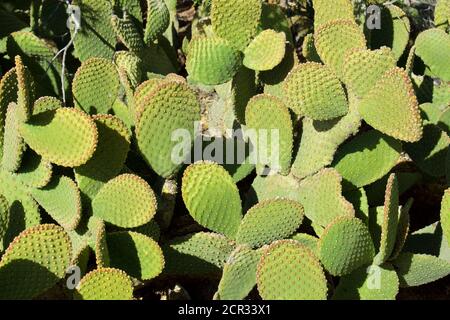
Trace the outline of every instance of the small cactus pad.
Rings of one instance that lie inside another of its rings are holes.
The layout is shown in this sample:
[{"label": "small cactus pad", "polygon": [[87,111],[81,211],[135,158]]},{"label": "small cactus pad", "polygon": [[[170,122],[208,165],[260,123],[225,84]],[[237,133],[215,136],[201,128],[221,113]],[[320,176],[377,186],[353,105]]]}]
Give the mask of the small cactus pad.
[{"label": "small cactus pad", "polygon": [[[152,239],[142,234],[134,232],[115,232],[107,235],[107,243],[110,261],[110,266],[116,268],[126,271],[130,276],[144,280],[150,280],[158,276],[162,271],[164,267],[164,259],[162,251],[158,244]],[[133,249],[134,250],[130,250],[130,243]]]},{"label": "small cactus pad", "polygon": [[396,66],[396,60],[390,49],[386,47],[376,50],[358,49],[350,50],[345,58],[343,80],[353,93],[360,97],[364,97],[385,73]]},{"label": "small cactus pad", "polygon": [[101,268],[92,271],[83,277],[78,285],[75,293],[74,294],[75,299],[80,300],[133,300],[133,285],[132,281],[126,273],[120,270],[109,268]]},{"label": "small cactus pad", "polygon": [[191,276],[205,276],[219,274],[224,266],[228,258],[234,249],[234,243],[224,236],[213,233],[201,232],[177,238],[172,240],[162,247],[165,259],[165,274],[171,274]]},{"label": "small cactus pad", "polygon": [[125,125],[121,120],[114,116],[108,115],[97,115],[93,117],[98,130],[98,144],[95,152],[90,160],[85,164],[75,169],[76,179],[82,193],[92,199],[96,195],[103,185],[111,179],[117,176],[123,168],[126,158],[130,148],[130,133]]},{"label": "small cactus pad", "polygon": [[54,225],[40,225],[25,230],[17,237],[13,241],[5,252],[0,262],[0,283],[2,283],[2,290],[0,290],[0,299],[32,299],[37,295],[50,288],[65,276],[66,269],[69,265],[71,252],[70,240],[68,236],[61,227]]},{"label": "small cactus pad", "polygon": [[450,262],[441,259],[437,257],[425,254],[415,254],[407,252],[403,252],[393,263],[395,266],[400,279],[400,287],[411,287],[418,286],[433,282],[445,277],[450,274]]},{"label": "small cactus pad", "polygon": [[308,118],[303,118],[303,129],[301,135],[300,146],[292,166],[291,171],[294,176],[301,179],[313,174],[332,163],[339,146],[351,136],[357,133],[361,123],[361,119],[356,109],[353,97],[350,101],[350,110],[347,115],[337,120],[327,121],[314,121]]},{"label": "small cactus pad", "polygon": [[258,71],[264,71],[271,70],[281,63],[285,55],[286,49],[286,34],[282,32],[278,32],[269,29],[261,32],[249,45],[244,52],[244,56],[243,63],[247,68]]},{"label": "small cactus pad", "polygon": [[366,122],[374,128],[388,135],[400,140],[408,142],[414,142],[419,141],[422,137],[423,132],[422,123],[418,102],[414,92],[412,84],[406,72],[402,69],[398,68],[394,68],[384,74],[377,83],[362,100],[359,109],[361,115]]},{"label": "small cactus pad", "polygon": [[223,234],[231,238],[235,237],[242,219],[242,212],[241,201],[238,189],[232,178],[224,168],[216,164],[212,163],[200,162],[188,167],[184,173],[182,184],[182,196],[188,210],[192,217],[201,225],[209,229]]},{"label": "small cactus pad", "polygon": [[320,27],[316,30],[314,36],[316,49],[322,61],[331,68],[342,79],[343,73],[344,59],[350,49],[359,48],[363,49],[366,48],[366,42],[363,33],[357,24],[352,20],[331,20]]},{"label": "small cactus pad", "polygon": [[312,62],[308,62],[297,67],[290,73],[284,84],[284,90],[288,105],[296,114],[306,116],[314,120],[329,120],[343,116],[348,113],[349,108],[346,96],[342,85],[334,73],[327,67],[318,63]]},{"label": "small cactus pad", "polygon": [[25,66],[20,56],[16,56],[15,58],[18,90],[17,95],[17,104],[20,110],[20,114],[19,121],[27,121],[31,113],[33,102],[34,104],[35,92],[33,76],[27,66]]},{"label": "small cactus pad", "polygon": [[256,205],[249,210],[244,217],[239,228],[236,238],[237,244],[246,244],[254,248],[257,248],[271,243],[274,241],[288,238],[298,229],[302,222],[304,214],[303,207],[296,201],[284,199],[275,199],[262,202]]},{"label": "small cactus pad", "polygon": [[416,55],[420,57],[425,64],[428,71],[432,76],[440,78],[444,81],[450,81],[450,69],[447,63],[450,59],[450,35],[444,31],[439,29],[428,29],[430,30],[423,31],[417,38],[415,45],[416,49],[415,51]]},{"label": "small cactus pad", "polygon": [[90,117],[81,111],[75,109],[65,108],[61,108],[54,111],[49,111],[32,117],[28,122],[21,125],[20,131],[26,143],[37,153],[47,160],[58,165],[68,167],[76,167],[86,163],[92,156],[96,148],[98,132],[94,122]]},{"label": "small cactus pad", "polygon": [[32,114],[35,115],[49,111],[55,110],[63,107],[62,103],[59,99],[52,97],[46,96],[40,98],[34,102]]},{"label": "small cactus pad", "polygon": [[261,176],[257,176],[253,182],[251,191],[247,194],[246,198],[245,207],[249,208],[254,205],[265,200],[269,200],[273,199],[282,198],[288,199],[300,202],[300,197],[298,191],[299,185],[299,181],[292,175],[285,176],[279,175],[270,175],[266,177]]},{"label": "small cactus pad", "polygon": [[383,211],[383,215],[381,227],[381,233],[380,248],[374,262],[379,265],[385,262],[391,255],[394,249],[397,235],[399,208],[399,192],[398,179],[395,174],[391,174],[388,180],[385,196],[385,201]]},{"label": "small cactus pad", "polygon": [[338,217],[343,216],[355,216],[355,211],[351,203],[346,200],[342,195],[342,185],[341,187],[342,178],[335,169],[324,169],[312,177],[304,179],[299,186],[300,201],[303,205],[305,209],[305,215],[314,223],[324,227],[328,226],[333,221]]},{"label": "small cactus pad", "polygon": [[124,14],[123,18],[120,18],[114,14],[111,18],[111,24],[116,34],[120,40],[130,51],[135,52],[140,52],[144,46],[142,31],[139,30],[139,26],[135,22],[133,17],[128,14]]},{"label": "small cactus pad", "polygon": [[94,215],[114,225],[125,228],[131,228],[140,226],[146,224],[154,217],[157,208],[157,204],[154,192],[145,180],[135,175],[127,174],[123,174],[109,181],[97,194],[93,200],[92,205]]},{"label": "small cactus pad", "polygon": [[[364,133],[358,136],[342,146],[338,151],[333,165],[346,181],[354,187],[360,188],[370,184],[384,177],[396,164],[400,157],[402,150],[401,143],[376,131],[372,130]],[[371,168],[369,171],[364,168]]]},{"label": "small cactus pad", "polygon": [[154,42],[158,37],[164,33],[169,26],[170,20],[170,13],[166,4],[166,1],[162,0],[147,0],[147,22],[146,27],[144,33],[144,39],[146,43]]},{"label": "small cactus pad", "polygon": [[256,284],[256,276],[257,266],[261,256],[261,251],[257,251],[245,246],[239,246],[233,251],[225,264],[221,280],[218,288],[218,292],[220,300],[242,300],[249,294]]},{"label": "small cactus pad", "polygon": [[[110,20],[112,13],[112,8],[111,1],[105,0],[76,0],[71,3],[74,5],[79,6],[82,16],[81,23],[81,29],[76,35],[74,39],[74,55],[80,59],[80,61],[85,61],[92,57],[111,59],[114,53],[116,42],[116,38]],[[73,37],[75,29],[71,27],[71,33]]]},{"label": "small cactus pad", "polygon": [[[179,82],[168,82],[160,85],[149,95],[145,101],[143,109],[138,116],[138,122],[136,126],[136,136],[139,148],[144,158],[154,171],[164,177],[169,177],[177,172],[190,152],[194,137],[194,122],[200,120],[200,105],[194,92],[186,84]],[[181,147],[182,154],[176,154],[177,157],[181,157],[180,162],[173,158],[176,147],[180,147],[180,142],[172,140],[174,132],[179,132],[184,134],[183,139],[189,138],[188,141],[183,140]]]},{"label": "small cactus pad", "polygon": [[441,209],[441,222],[444,235],[449,243],[448,244],[450,247],[450,189],[447,189],[442,200]]},{"label": "small cactus pad", "polygon": [[373,266],[360,268],[349,275],[342,277],[340,280],[333,297],[334,300],[395,300],[396,297],[399,291],[399,280],[396,272],[391,265],[378,266],[372,265]]},{"label": "small cactus pad", "polygon": [[54,181],[42,189],[34,189],[31,193],[33,197],[46,211],[51,217],[67,230],[72,230],[76,228],[81,218],[81,213],[82,213],[80,192],[74,181],[67,177],[62,176],[62,177],[54,179]]},{"label": "small cactus pad", "polygon": [[23,154],[26,148],[26,146],[19,132],[19,129],[21,121],[22,112],[19,106],[14,103],[10,103],[7,109],[5,120],[3,148],[1,165],[2,169],[11,172],[17,171],[21,164]]},{"label": "small cactus pad", "polygon": [[15,103],[17,100],[17,75],[14,67],[12,69],[5,73],[1,79],[0,84],[0,156],[4,155],[3,154],[4,128],[7,110],[10,103]]},{"label": "small cactus pad", "polygon": [[310,250],[304,246],[293,240],[281,240],[273,243],[265,250],[258,265],[257,274],[257,288],[262,298],[266,300],[325,300],[327,297],[327,281],[323,269],[318,260]]},{"label": "small cactus pad", "polygon": [[314,236],[304,233],[298,233],[291,237],[291,239],[296,241],[308,248],[318,257],[319,255],[318,251],[318,247],[319,239]]},{"label": "small cactus pad", "polygon": [[220,37],[227,40],[237,49],[241,51],[245,49],[257,32],[261,17],[262,9],[262,4],[260,0],[249,0],[245,1],[237,0],[212,0],[211,11],[211,17],[212,27],[215,34]]},{"label": "small cactus pad", "polygon": [[[248,103],[245,114],[247,128],[252,134],[247,133],[252,143],[258,151],[255,157],[258,157],[257,162],[257,172],[261,174],[266,166],[275,172],[288,175],[291,164],[293,144],[293,126],[290,113],[288,109],[281,100],[275,97],[266,94],[253,97]],[[264,159],[263,155],[268,158]]]},{"label": "small cactus pad", "polygon": [[370,264],[375,254],[375,250],[368,228],[363,222],[356,218],[348,217],[339,217],[327,227],[320,239],[319,245],[320,259],[326,270],[336,276],[341,276],[349,274],[362,266]]},{"label": "small cactus pad", "polygon": [[101,113],[108,113],[117,97],[120,85],[119,78],[116,68],[113,63],[105,59],[97,58],[91,58],[83,63],[75,75],[73,82],[74,105],[79,108],[90,114]]},{"label": "small cactus pad", "polygon": [[204,37],[199,37],[192,40],[189,46],[186,65],[191,80],[205,85],[217,85],[227,82],[232,79],[239,69],[242,63],[242,54],[240,53],[229,44],[228,41],[217,37],[212,37],[208,38]]}]

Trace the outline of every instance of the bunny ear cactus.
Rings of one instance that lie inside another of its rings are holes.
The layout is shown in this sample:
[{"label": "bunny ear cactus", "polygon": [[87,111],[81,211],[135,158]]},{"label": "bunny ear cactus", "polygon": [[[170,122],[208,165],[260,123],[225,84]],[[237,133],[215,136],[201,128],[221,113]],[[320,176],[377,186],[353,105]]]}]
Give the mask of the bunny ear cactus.
[{"label": "bunny ear cactus", "polygon": [[73,87],[74,103],[75,107],[79,108],[90,114],[101,113],[108,113],[118,95],[120,83],[116,67],[109,60],[98,58],[92,58],[85,61],[77,71],[73,81]]},{"label": "bunny ear cactus", "polygon": [[3,255],[0,264],[0,278],[2,285],[2,289],[0,295],[1,299],[32,299],[37,295],[50,288],[65,276],[66,268],[69,266],[71,251],[70,241],[68,236],[61,227],[54,225],[41,225],[27,229],[17,237],[13,241]]},{"label": "bunny ear cactus", "polygon": [[214,231],[222,233],[231,238],[235,238],[237,232],[242,218],[242,212],[241,201],[238,189],[231,177],[225,169],[217,164],[204,162],[194,164],[188,167],[184,173],[182,184],[182,194],[184,202],[192,217],[202,225]]},{"label": "bunny ear cactus", "polygon": [[314,28],[317,29],[330,21],[338,19],[343,19],[354,20],[354,10],[352,2],[349,0],[341,0],[335,1],[332,6],[327,0],[313,0],[314,14]]},{"label": "bunny ear cactus", "polygon": [[92,156],[95,151],[98,140],[98,132],[94,122],[88,115],[81,111],[75,109],[61,108],[56,110],[47,112],[31,117],[28,122],[21,124],[20,129],[20,133],[29,147],[44,158],[55,164],[68,167],[76,167],[85,164]]},{"label": "bunny ear cactus", "polygon": [[78,286],[74,295],[76,300],[133,300],[133,283],[129,276],[123,271],[111,268],[101,268],[91,272],[82,278]]},{"label": "bunny ear cactus", "polygon": [[147,0],[147,22],[146,27],[144,33],[144,39],[146,43],[154,42],[158,37],[164,33],[169,26],[170,20],[170,13],[164,0]]},{"label": "bunny ear cactus", "polygon": [[[194,122],[200,120],[201,107],[194,92],[186,84],[179,82],[169,81],[158,86],[147,97],[142,105],[142,109],[138,110],[136,130],[136,135],[138,146],[144,158],[154,171],[164,177],[170,177],[176,173],[188,155],[195,135],[194,128]],[[177,163],[173,158],[173,148],[180,144],[172,139],[172,135],[176,130],[189,134],[188,141],[184,141],[182,146],[181,155],[177,154],[177,157],[181,157],[181,163]],[[158,153],[153,151],[158,149]]]},{"label": "bunny ear cactus", "polygon": [[286,43],[286,37],[285,33],[275,31],[271,29],[260,32],[244,51],[243,65],[252,70],[263,71],[271,70],[281,63],[285,55]]},{"label": "bunny ear cactus", "polygon": [[319,261],[309,249],[293,240],[283,240],[275,242],[265,249],[257,268],[257,284],[258,290],[262,298],[268,300],[276,299],[297,300],[326,300],[328,289],[325,274]]}]

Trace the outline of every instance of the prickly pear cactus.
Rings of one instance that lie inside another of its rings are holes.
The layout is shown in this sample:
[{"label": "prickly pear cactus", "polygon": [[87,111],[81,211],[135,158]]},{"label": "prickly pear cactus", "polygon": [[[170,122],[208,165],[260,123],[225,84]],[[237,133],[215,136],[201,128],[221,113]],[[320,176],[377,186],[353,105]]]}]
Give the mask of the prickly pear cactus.
[{"label": "prickly pear cactus", "polygon": [[[313,0],[192,0],[124,0],[24,1],[2,0],[0,6],[0,299],[161,300],[184,299],[213,300],[389,300],[411,298],[429,299],[422,286],[433,282],[433,298],[443,298],[450,273],[450,68],[449,1]],[[431,224],[416,231],[426,221]]]}]

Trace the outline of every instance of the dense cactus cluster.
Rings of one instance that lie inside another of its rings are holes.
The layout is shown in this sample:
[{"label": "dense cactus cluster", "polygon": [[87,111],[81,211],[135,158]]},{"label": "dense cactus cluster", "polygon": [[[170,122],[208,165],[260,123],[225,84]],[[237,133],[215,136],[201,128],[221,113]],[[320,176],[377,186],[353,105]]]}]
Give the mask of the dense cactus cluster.
[{"label": "dense cactus cluster", "polygon": [[[425,28],[410,17],[411,7],[374,1],[328,0],[296,1],[228,0],[177,1],[173,0],[20,0],[0,3],[0,299],[218,299],[400,299],[424,285],[448,286],[450,268],[450,0],[437,0],[432,27]],[[379,10],[379,29],[369,25],[371,4]],[[267,132],[269,136],[253,136],[251,132]]]}]

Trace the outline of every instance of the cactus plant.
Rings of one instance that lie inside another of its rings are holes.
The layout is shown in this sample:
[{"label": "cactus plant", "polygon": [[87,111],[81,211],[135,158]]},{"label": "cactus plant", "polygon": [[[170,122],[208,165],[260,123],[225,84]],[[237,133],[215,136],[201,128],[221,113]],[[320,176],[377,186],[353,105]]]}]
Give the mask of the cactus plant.
[{"label": "cactus plant", "polygon": [[[427,11],[411,2],[386,3],[378,0],[296,1],[249,0],[144,0],[4,1],[0,6],[0,299],[51,299],[58,295],[70,299],[111,300],[174,299],[181,289],[184,297],[224,300],[243,299],[333,299],[390,300],[420,295],[423,285],[434,282],[433,288],[444,287],[450,273],[450,188],[449,0],[440,0]],[[370,28],[368,6],[377,5],[381,13],[380,28]]]}]

